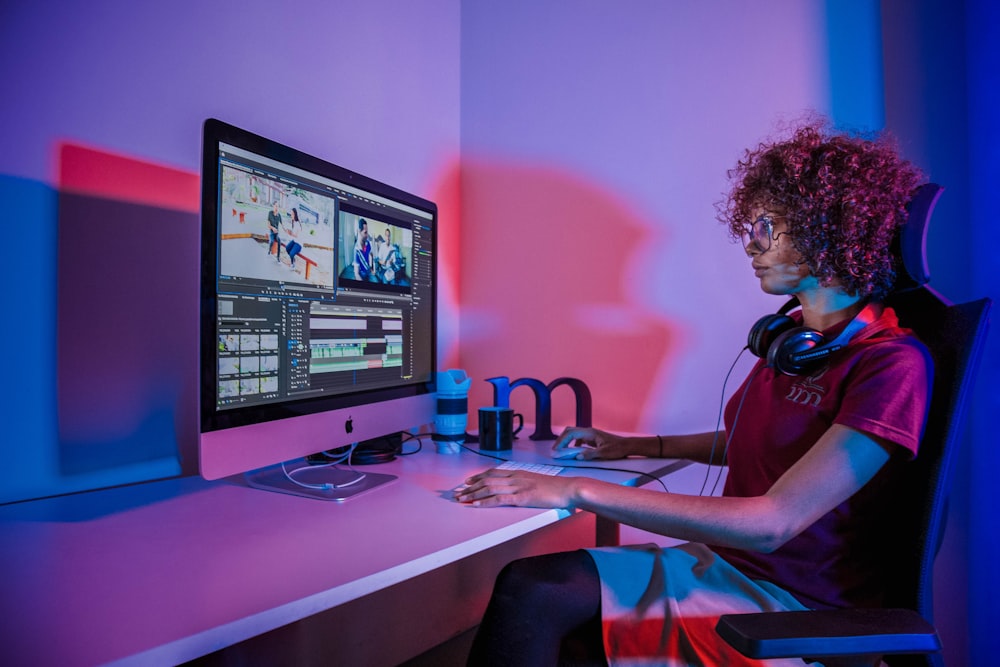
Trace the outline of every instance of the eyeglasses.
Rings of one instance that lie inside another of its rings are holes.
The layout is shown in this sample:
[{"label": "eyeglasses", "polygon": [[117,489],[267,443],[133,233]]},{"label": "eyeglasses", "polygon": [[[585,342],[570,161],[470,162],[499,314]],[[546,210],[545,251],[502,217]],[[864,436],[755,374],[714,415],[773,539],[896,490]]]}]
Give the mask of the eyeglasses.
[{"label": "eyeglasses", "polygon": [[756,246],[761,253],[766,252],[771,248],[773,242],[783,234],[787,234],[787,232],[779,232],[776,236],[773,231],[774,227],[774,221],[772,217],[765,215],[757,218],[749,228],[744,228],[741,234],[741,239],[745,250],[749,250],[752,245]]}]

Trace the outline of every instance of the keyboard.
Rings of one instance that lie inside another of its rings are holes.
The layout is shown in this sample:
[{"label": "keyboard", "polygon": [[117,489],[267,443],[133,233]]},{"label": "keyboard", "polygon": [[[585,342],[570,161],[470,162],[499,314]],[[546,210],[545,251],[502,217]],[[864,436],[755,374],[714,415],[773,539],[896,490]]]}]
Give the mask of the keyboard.
[{"label": "keyboard", "polygon": [[557,465],[511,461],[505,461],[494,467],[503,470],[522,470],[535,473],[554,476],[559,474],[565,469]]},{"label": "keyboard", "polygon": [[[514,461],[505,461],[493,467],[496,469],[509,470],[522,470],[535,473],[552,476],[557,475],[565,469],[561,466],[536,463],[530,463]],[[452,489],[452,493],[457,493],[468,486],[463,483]]]}]

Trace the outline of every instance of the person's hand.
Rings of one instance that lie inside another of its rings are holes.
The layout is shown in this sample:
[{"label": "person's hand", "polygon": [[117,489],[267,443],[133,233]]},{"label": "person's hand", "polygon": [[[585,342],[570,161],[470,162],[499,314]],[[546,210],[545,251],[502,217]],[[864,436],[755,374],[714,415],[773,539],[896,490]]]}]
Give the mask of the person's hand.
[{"label": "person's hand", "polygon": [[494,468],[468,478],[463,486],[455,490],[455,499],[459,502],[466,503],[479,507],[514,506],[549,509],[568,508],[571,503],[571,496],[574,477],[559,477],[516,470],[503,470]]},{"label": "person's hand", "polygon": [[577,451],[576,460],[609,459],[621,459],[630,455],[628,440],[624,437],[590,427],[569,427],[562,432],[552,446],[553,455],[559,458],[563,458],[562,454],[568,451]]}]

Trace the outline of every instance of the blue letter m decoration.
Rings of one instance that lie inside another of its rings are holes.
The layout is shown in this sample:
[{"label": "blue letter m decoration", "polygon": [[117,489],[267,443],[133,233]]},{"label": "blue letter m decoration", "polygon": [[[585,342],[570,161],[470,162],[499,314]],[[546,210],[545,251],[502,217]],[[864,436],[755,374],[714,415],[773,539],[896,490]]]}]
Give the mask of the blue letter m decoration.
[{"label": "blue letter m decoration", "polygon": [[494,407],[510,407],[510,393],[516,388],[523,385],[531,388],[535,395],[535,430],[529,439],[536,440],[552,440],[557,436],[552,432],[551,415],[551,392],[560,385],[569,386],[574,393],[576,401],[576,426],[587,427],[592,426],[592,401],[589,389],[583,381],[575,378],[561,377],[547,384],[532,378],[522,378],[511,383],[507,377],[502,376],[487,379],[494,386]]}]

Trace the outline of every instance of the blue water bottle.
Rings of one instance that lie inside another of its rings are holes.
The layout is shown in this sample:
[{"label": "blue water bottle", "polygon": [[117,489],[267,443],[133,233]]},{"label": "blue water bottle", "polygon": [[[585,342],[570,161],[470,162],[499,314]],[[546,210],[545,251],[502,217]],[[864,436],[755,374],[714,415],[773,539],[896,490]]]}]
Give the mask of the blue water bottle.
[{"label": "blue water bottle", "polygon": [[471,384],[471,379],[464,370],[450,369],[437,373],[437,400],[433,438],[439,453],[458,453],[465,441],[468,407],[468,391]]}]

